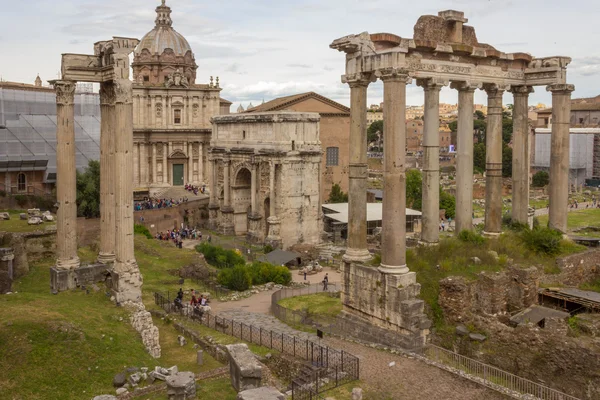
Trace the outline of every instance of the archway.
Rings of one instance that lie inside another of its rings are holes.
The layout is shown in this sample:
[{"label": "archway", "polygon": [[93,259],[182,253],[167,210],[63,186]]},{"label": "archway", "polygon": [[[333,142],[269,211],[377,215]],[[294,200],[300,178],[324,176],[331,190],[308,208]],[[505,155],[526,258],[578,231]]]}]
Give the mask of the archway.
[{"label": "archway", "polygon": [[248,210],[251,206],[251,187],[252,175],[250,169],[243,167],[237,171],[232,188],[232,205],[234,208],[234,216],[235,232],[238,236],[246,233],[248,229]]},{"label": "archway", "polygon": [[17,183],[18,181],[18,192],[25,192],[27,188],[26,181],[26,175],[23,173],[19,173]]}]

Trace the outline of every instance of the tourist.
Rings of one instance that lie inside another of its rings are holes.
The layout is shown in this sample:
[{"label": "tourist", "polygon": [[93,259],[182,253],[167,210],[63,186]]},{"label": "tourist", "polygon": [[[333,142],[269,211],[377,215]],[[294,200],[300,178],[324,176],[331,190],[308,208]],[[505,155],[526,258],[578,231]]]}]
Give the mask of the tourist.
[{"label": "tourist", "polygon": [[444,231],[445,231],[445,224],[443,220],[441,222],[441,230]]},{"label": "tourist", "polygon": [[304,281],[308,280],[307,279],[307,272],[305,267],[304,272]]},{"label": "tourist", "polygon": [[195,295],[193,293],[192,295],[190,303],[190,306],[191,304],[194,308],[198,306],[199,302]]},{"label": "tourist", "polygon": [[207,306],[207,302],[208,302],[207,298],[202,295],[200,297],[200,305],[204,307],[205,306]]},{"label": "tourist", "polygon": [[326,273],[324,278],[322,282],[323,284],[323,291],[328,291],[328,273]]}]

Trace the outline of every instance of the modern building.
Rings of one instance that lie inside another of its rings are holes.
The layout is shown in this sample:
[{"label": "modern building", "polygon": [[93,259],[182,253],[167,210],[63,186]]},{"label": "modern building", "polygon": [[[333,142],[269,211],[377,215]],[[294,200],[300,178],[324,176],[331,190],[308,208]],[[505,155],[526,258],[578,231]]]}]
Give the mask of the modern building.
[{"label": "modern building", "polygon": [[278,98],[255,107],[247,109],[246,113],[282,111],[311,112],[319,113],[321,117],[320,122],[320,140],[323,151],[321,171],[322,175],[320,193],[322,202],[328,200],[333,184],[339,184],[342,190],[347,193],[348,189],[349,149],[350,121],[350,109],[345,106],[314,92],[300,94]]}]

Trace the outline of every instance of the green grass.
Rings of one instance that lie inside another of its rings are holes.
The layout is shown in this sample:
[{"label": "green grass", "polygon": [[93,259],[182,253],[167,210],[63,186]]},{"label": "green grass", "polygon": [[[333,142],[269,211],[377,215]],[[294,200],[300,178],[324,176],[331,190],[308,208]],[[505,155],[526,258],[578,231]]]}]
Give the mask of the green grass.
[{"label": "green grass", "polygon": [[593,291],[600,293],[600,278],[594,281],[580,285],[580,289],[584,290]]},{"label": "green grass", "polygon": [[[237,400],[237,393],[233,388],[229,377],[221,377],[198,382],[197,397],[199,399]],[[169,400],[165,392],[147,396],[140,397],[145,400]]]},{"label": "green grass", "polygon": [[333,320],[342,310],[341,298],[325,293],[316,294],[293,297],[281,300],[278,304],[286,308],[293,310],[304,310],[311,316],[316,316],[326,320]]},{"label": "green grass", "polygon": [[[567,226],[568,230],[572,230],[576,229],[590,226],[595,227],[600,227],[600,209],[580,209],[576,211],[572,211],[568,213]],[[548,222],[548,215],[543,215],[537,217],[541,226],[547,226]],[[580,235],[585,237],[585,231]]]},{"label": "green grass", "polygon": [[0,212],[9,212],[11,219],[9,220],[0,220],[0,231],[20,233],[27,232],[44,231],[47,226],[54,226],[57,224],[54,222],[45,222],[39,225],[28,225],[27,220],[20,220],[19,215],[21,213],[26,213],[26,210],[1,210]]}]

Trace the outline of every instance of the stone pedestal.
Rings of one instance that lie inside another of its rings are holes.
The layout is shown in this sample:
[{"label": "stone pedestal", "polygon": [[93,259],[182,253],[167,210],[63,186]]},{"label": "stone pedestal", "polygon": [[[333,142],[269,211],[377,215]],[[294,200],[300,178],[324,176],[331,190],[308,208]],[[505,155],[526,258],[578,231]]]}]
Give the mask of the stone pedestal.
[{"label": "stone pedestal", "polygon": [[209,229],[213,230],[217,230],[218,228],[219,212],[220,208],[218,204],[209,204],[208,208],[209,212],[209,220],[208,225],[209,223]]},{"label": "stone pedestal", "polygon": [[261,386],[262,372],[262,367],[257,360],[246,344],[233,344],[225,346],[228,352],[231,381],[233,388],[238,392],[258,388]]},{"label": "stone pedestal", "polygon": [[220,209],[221,215],[221,223],[219,227],[220,233],[224,235],[235,235],[234,211],[234,208],[225,206]]},{"label": "stone pedestal", "polygon": [[263,242],[264,236],[261,225],[262,217],[260,214],[256,214],[250,213],[248,216],[248,221],[249,227],[248,231],[246,235],[246,239],[249,243],[258,244]]},{"label": "stone pedestal", "polygon": [[168,377],[166,381],[167,387],[167,395],[169,400],[185,400],[196,399],[196,385],[194,373],[190,372],[180,372]]},{"label": "stone pedestal", "polygon": [[12,284],[14,277],[13,261],[14,259],[14,252],[12,248],[0,248],[0,294],[4,294],[12,291]]},{"label": "stone pedestal", "polygon": [[238,393],[237,400],[284,400],[285,396],[274,387],[259,387],[261,388],[247,390],[242,392]]},{"label": "stone pedestal", "polygon": [[280,235],[280,220],[275,216],[273,216],[268,218],[267,222],[269,227],[268,235],[265,240],[265,244],[270,246],[274,249],[281,248],[282,242]]}]

